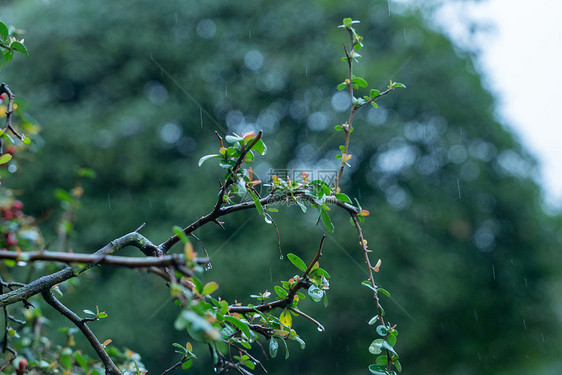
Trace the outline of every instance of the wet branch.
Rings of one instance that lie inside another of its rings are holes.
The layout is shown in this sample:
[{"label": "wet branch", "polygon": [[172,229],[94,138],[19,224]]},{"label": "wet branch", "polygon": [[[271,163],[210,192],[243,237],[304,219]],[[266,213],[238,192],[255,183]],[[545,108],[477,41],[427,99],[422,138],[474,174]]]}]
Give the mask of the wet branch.
[{"label": "wet branch", "polygon": [[42,295],[47,303],[58,311],[80,329],[81,331],[88,340],[104,364],[106,372],[106,374],[119,375],[122,373],[106,352],[103,346],[99,341],[91,330],[86,324],[85,321],[55,298],[50,289],[42,290]]}]

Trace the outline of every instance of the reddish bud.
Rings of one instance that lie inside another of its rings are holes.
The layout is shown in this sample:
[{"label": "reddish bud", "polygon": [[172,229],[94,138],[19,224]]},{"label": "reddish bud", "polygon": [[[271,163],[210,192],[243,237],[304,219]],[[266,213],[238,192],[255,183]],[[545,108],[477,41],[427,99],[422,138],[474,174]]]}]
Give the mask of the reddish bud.
[{"label": "reddish bud", "polygon": [[2,101],[6,99],[7,98],[7,94],[6,93],[2,93],[0,96],[0,100]]}]

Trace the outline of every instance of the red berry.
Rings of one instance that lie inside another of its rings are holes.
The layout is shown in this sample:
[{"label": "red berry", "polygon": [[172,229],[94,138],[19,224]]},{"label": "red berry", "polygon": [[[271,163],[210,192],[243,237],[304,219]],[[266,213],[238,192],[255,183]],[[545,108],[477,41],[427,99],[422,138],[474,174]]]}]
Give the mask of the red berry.
[{"label": "red berry", "polygon": [[28,361],[27,363],[26,359],[21,359],[18,366],[18,369],[16,369],[16,375],[21,375],[25,374],[25,373],[28,368]]},{"label": "red berry", "polygon": [[0,212],[3,218],[10,220],[14,218],[14,212],[9,208],[4,206],[0,208]]},{"label": "red berry", "polygon": [[14,233],[14,232],[9,231],[11,232],[6,233],[5,236],[5,240],[7,247],[11,247],[17,245],[18,243],[18,241]]},{"label": "red berry", "polygon": [[15,200],[12,204],[12,209],[15,210],[22,210],[24,206],[22,201],[18,200]]},{"label": "red berry", "polygon": [[6,99],[7,98],[7,94],[6,93],[2,93],[0,96],[0,100],[2,100],[2,101]]}]

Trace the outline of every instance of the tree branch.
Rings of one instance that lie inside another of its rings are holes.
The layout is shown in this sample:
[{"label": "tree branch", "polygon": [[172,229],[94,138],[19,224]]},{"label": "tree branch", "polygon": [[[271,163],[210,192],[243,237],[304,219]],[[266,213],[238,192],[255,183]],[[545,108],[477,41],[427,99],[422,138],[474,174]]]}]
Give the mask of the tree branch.
[{"label": "tree branch", "polygon": [[[55,273],[43,276],[16,290],[0,295],[0,307],[26,300],[35,295],[40,293],[45,290],[49,290],[52,286],[77,276],[83,272],[93,267],[96,263],[91,263],[78,267],[67,267]],[[161,255],[160,250],[147,239],[139,233],[134,232],[125,235],[118,239],[112,241],[105,246],[94,253],[100,260],[105,256],[112,254],[129,245],[137,247],[145,254],[149,256]]]},{"label": "tree branch", "polygon": [[55,298],[50,289],[42,290],[42,295],[46,302],[58,311],[80,329],[84,335],[88,340],[104,364],[105,366],[106,374],[119,375],[122,373],[109,356],[102,345],[91,330],[81,318]]}]

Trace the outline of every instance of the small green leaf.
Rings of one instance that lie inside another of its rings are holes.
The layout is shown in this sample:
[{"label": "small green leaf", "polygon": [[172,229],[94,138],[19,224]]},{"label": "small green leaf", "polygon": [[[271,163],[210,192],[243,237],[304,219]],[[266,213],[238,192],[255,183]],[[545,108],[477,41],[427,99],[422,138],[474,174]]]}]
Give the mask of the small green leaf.
[{"label": "small green leaf", "polygon": [[335,128],[336,131],[343,131],[344,129],[342,125],[336,125]]},{"label": "small green leaf", "polygon": [[71,203],[73,200],[72,196],[69,193],[62,189],[58,188],[53,192],[56,198],[56,199],[62,202],[66,202]]},{"label": "small green leaf", "polygon": [[8,163],[12,158],[12,155],[8,153],[6,153],[0,157],[0,165]]},{"label": "small green leaf", "polygon": [[375,362],[377,365],[386,366],[388,363],[388,357],[385,355],[380,355],[380,356],[376,358]]},{"label": "small green leaf", "polygon": [[402,367],[401,363],[397,360],[394,360],[393,363],[395,367],[398,372],[402,372]]},{"label": "small green leaf", "polygon": [[191,360],[190,358],[189,360],[183,363],[182,365],[182,369],[188,369],[192,366],[193,362],[192,358]]},{"label": "small green leaf", "polygon": [[330,277],[329,273],[325,270],[321,268],[315,268],[309,273],[312,275],[316,274],[323,275],[327,279],[331,278]]},{"label": "small green leaf", "polygon": [[274,290],[279,297],[279,298],[283,299],[287,297],[288,293],[285,289],[280,287],[281,286],[276,285],[275,287],[274,285]]},{"label": "small green leaf", "polygon": [[203,290],[203,285],[201,281],[196,276],[192,276],[192,281],[194,285],[196,291],[201,294]]},{"label": "small green leaf", "polygon": [[259,215],[263,215],[264,213],[263,207],[258,196],[257,195],[252,189],[249,189],[250,195],[251,195],[254,202],[254,204]]},{"label": "small green leaf", "polygon": [[366,280],[361,282],[362,285],[367,287],[373,291],[376,292],[378,291],[374,288],[373,287],[369,281]]},{"label": "small green leaf", "polygon": [[21,42],[15,41],[11,43],[10,47],[14,50],[23,54],[27,56],[29,55],[27,50],[25,46]]},{"label": "small green leaf", "polygon": [[374,364],[373,364],[368,367],[368,368],[372,375],[388,375],[390,374],[386,369],[385,367],[380,365]]},{"label": "small green leaf", "polygon": [[307,208],[305,204],[298,200],[296,202],[299,207],[303,213],[306,213],[307,212]]},{"label": "small green leaf", "polygon": [[390,332],[387,337],[386,339],[389,344],[393,347],[394,347],[395,343],[396,345],[397,339],[395,333],[396,332]]},{"label": "small green leaf", "polygon": [[329,233],[333,233],[334,227],[326,210],[322,208],[320,210],[322,221],[326,229]]},{"label": "small green leaf", "polygon": [[247,324],[231,316],[225,316],[224,319],[238,328],[243,333],[249,338],[251,337],[250,330]]},{"label": "small green leaf", "polygon": [[256,142],[256,144],[251,148],[262,155],[265,155],[267,151],[267,148],[263,141],[261,139]]},{"label": "small green leaf", "polygon": [[93,312],[93,311],[85,309],[86,310],[83,310],[84,313],[95,316],[97,314]]},{"label": "small green leaf", "polygon": [[370,95],[369,96],[371,99],[374,98],[378,97],[380,95],[380,91],[375,89],[371,89],[370,91]]},{"label": "small green leaf", "polygon": [[210,281],[212,282],[209,282],[204,286],[201,294],[204,295],[208,295],[212,293],[219,288],[219,284],[214,281]]},{"label": "small green leaf", "polygon": [[205,161],[214,158],[219,158],[222,156],[218,154],[209,154],[211,155],[206,155],[200,158],[199,162],[198,163],[199,168]]},{"label": "small green leaf", "polygon": [[[337,90],[340,91],[346,88],[347,86],[348,85],[344,82],[341,83],[337,85]],[[346,58],[343,59],[346,60]]]},{"label": "small green leaf", "polygon": [[26,137],[24,138],[23,139],[23,143],[27,145],[31,144],[31,139],[27,137]]},{"label": "small green leaf", "polygon": [[173,229],[174,232],[177,236],[184,244],[189,242],[189,240],[187,236],[184,232],[182,228],[178,226],[174,226]]},{"label": "small green leaf", "polygon": [[391,297],[391,295],[388,291],[384,289],[379,287],[377,290],[379,292],[383,294],[388,297]]},{"label": "small green leaf", "polygon": [[296,267],[302,271],[306,271],[307,267],[303,260],[295,254],[289,253],[287,256],[291,263]]},{"label": "small green leaf", "polygon": [[75,359],[76,361],[82,369],[87,370],[88,368],[87,362],[86,361],[80,352],[76,351],[74,355],[75,355]]},{"label": "small green leaf", "polygon": [[353,77],[352,82],[360,87],[367,87],[368,85],[367,81],[364,79],[360,77]]},{"label": "small green leaf", "polygon": [[369,352],[376,355],[382,353],[383,349],[383,344],[384,340],[382,339],[376,339],[370,344],[369,348]]},{"label": "small green leaf", "polygon": [[403,84],[398,82],[394,82],[393,84],[392,82],[392,87],[395,88],[405,88],[407,87]]},{"label": "small green leaf", "polygon": [[322,298],[324,295],[324,291],[319,288],[315,285],[311,285],[308,290],[308,294],[314,302],[318,302],[322,300]]},{"label": "small green leaf", "polygon": [[276,357],[278,352],[279,344],[277,339],[273,337],[271,337],[269,344],[269,352],[271,357],[274,358]]},{"label": "small green leaf", "polygon": [[385,336],[389,333],[388,332],[387,328],[383,325],[378,325],[376,329],[377,334],[384,337]]},{"label": "small green leaf", "polygon": [[8,41],[9,36],[9,32],[8,28],[4,23],[0,21],[0,37],[2,41]]},{"label": "small green leaf", "polygon": [[378,320],[378,315],[377,315],[373,317],[369,320],[368,324],[371,325],[375,324]]},{"label": "small green leaf", "polygon": [[299,343],[302,350],[304,350],[306,346],[306,344],[304,340],[303,340],[298,336],[297,336],[293,339]]},{"label": "small green leaf", "polygon": [[243,139],[245,138],[235,135],[227,135],[225,138],[227,142],[232,143],[234,143],[245,140]]},{"label": "small green leaf", "polygon": [[347,203],[352,204],[352,203],[351,199],[345,194],[343,193],[339,193],[337,194],[336,195],[336,199],[338,199],[340,201]]}]

